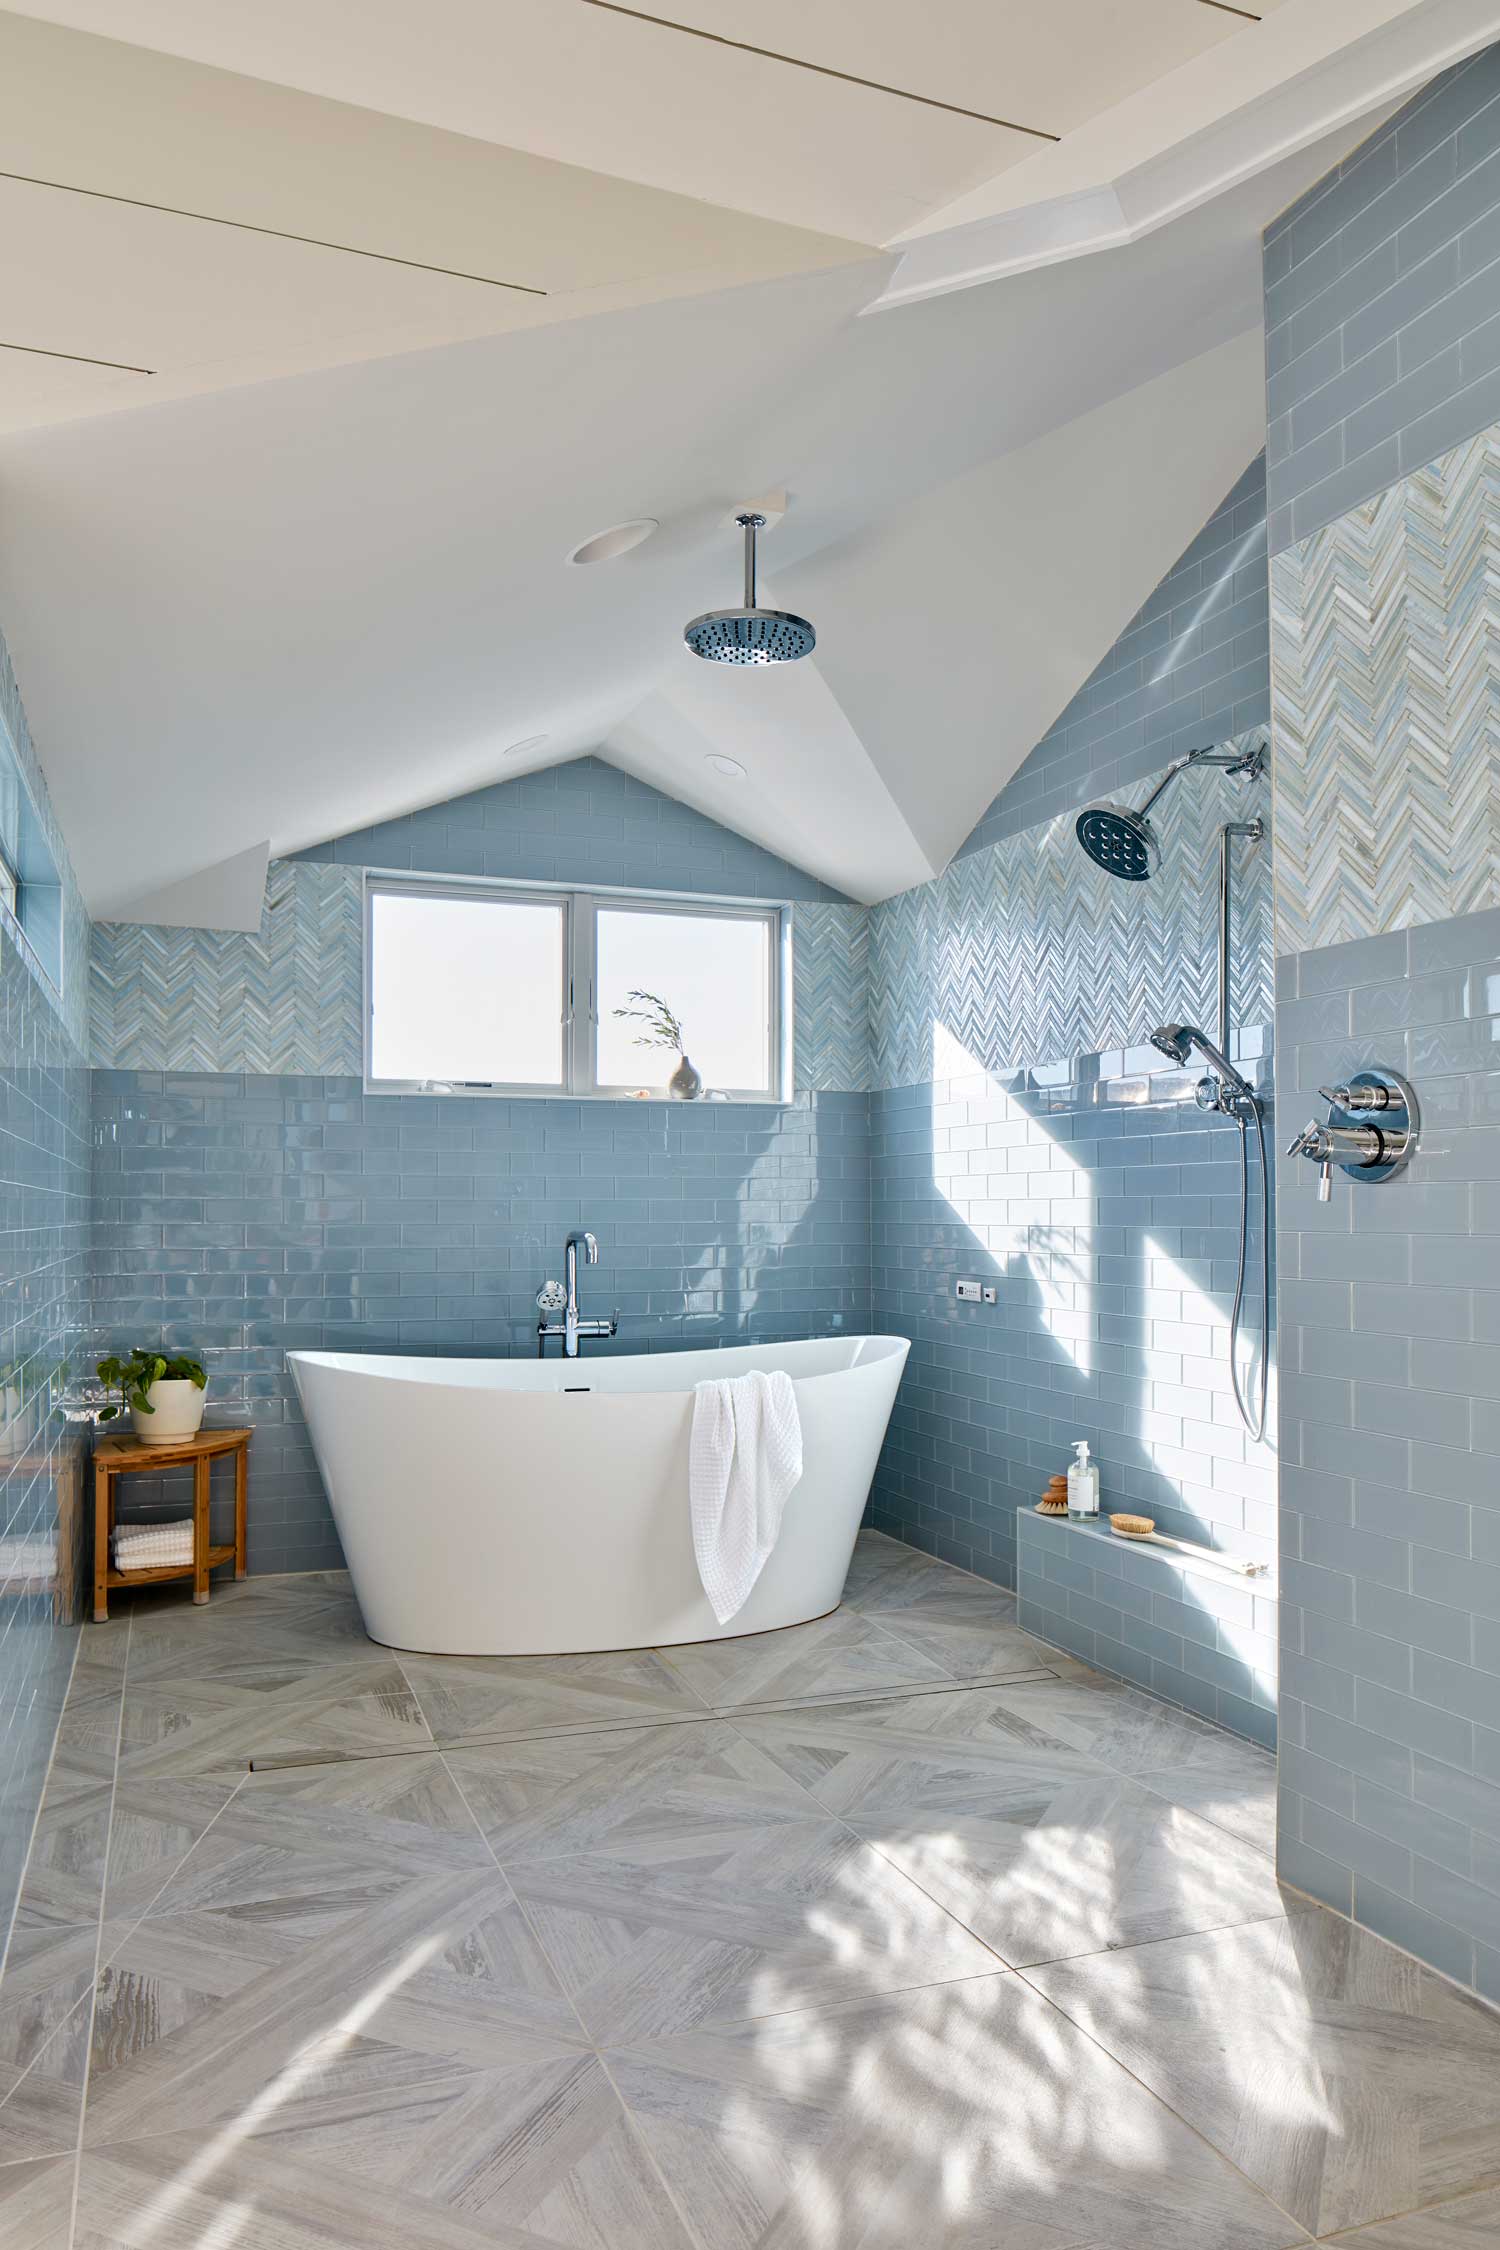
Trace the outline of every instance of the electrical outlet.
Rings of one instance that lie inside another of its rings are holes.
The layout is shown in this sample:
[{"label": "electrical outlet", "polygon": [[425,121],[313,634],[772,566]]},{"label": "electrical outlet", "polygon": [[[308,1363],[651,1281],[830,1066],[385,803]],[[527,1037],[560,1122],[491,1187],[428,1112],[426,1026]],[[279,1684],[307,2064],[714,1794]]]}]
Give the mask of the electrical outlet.
[{"label": "electrical outlet", "polygon": [[960,1301],[977,1303],[981,1301],[981,1286],[977,1281],[960,1279],[955,1282],[955,1294]]}]

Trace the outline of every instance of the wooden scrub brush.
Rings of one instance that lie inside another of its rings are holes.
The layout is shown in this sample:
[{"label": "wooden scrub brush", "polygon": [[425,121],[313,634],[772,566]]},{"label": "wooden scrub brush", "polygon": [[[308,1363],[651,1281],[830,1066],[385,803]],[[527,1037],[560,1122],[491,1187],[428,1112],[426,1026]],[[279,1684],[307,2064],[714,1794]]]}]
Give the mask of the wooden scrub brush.
[{"label": "wooden scrub brush", "polygon": [[1111,1515],[1109,1519],[1113,1531],[1122,1537],[1144,1539],[1153,1537],[1155,1530],[1154,1519],[1137,1514],[1121,1513]]},{"label": "wooden scrub brush", "polygon": [[1058,1475],[1051,1478],[1046,1490],[1038,1502],[1038,1512],[1048,1515],[1066,1515],[1068,1506],[1067,1495],[1067,1481],[1065,1475]]}]

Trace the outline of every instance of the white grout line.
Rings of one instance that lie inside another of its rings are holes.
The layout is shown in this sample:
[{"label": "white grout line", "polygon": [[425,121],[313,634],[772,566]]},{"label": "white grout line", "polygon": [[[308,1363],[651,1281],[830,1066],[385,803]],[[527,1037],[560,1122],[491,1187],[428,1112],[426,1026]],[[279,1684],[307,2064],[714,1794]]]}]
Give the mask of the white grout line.
[{"label": "white grout line", "polygon": [[81,1625],[76,1634],[72,1660],[69,1666],[68,1677],[49,1749],[36,1809],[19,1874],[10,1920],[6,1930],[4,1944],[0,1946],[0,1982],[3,1979],[36,1843],[57,1754],[57,1745],[82,1646],[84,1629]]},{"label": "white grout line", "polygon": [[110,1785],[110,1805],[106,1826],[100,1884],[93,1974],[87,1998],[87,2015],[77,2131],[74,2153],[73,2188],[68,2223],[67,2250],[73,2250],[76,2239],[85,2125],[92,2059],[93,2034],[102,1951],[104,1918],[113,1840],[115,1805],[118,1787],[134,1616],[127,1614],[125,1650],[121,1670],[114,1764]]}]

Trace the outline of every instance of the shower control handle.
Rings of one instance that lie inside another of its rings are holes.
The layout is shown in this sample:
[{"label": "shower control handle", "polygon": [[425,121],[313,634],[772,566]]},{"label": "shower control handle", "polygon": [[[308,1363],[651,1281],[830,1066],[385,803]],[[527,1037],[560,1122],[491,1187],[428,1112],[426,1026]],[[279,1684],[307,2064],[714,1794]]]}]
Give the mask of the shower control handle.
[{"label": "shower control handle", "polygon": [[1287,1155],[1306,1157],[1320,1166],[1319,1201],[1330,1200],[1332,1167],[1336,1164],[1356,1180],[1375,1185],[1402,1173],[1417,1152],[1420,1118],[1416,1092],[1401,1074],[1378,1066],[1352,1073],[1347,1081],[1318,1088],[1330,1111],[1326,1122],[1310,1121],[1288,1146]]},{"label": "shower control handle", "polygon": [[1318,1198],[1321,1203],[1331,1200],[1331,1182],[1332,1152],[1325,1141],[1326,1130],[1315,1119],[1310,1121],[1289,1145],[1286,1152],[1288,1156],[1303,1155],[1315,1160],[1320,1166]]},{"label": "shower control handle", "polygon": [[1384,1111],[1402,1105],[1391,1089],[1382,1084],[1341,1084],[1330,1087],[1319,1087],[1320,1096],[1331,1106],[1354,1112]]}]

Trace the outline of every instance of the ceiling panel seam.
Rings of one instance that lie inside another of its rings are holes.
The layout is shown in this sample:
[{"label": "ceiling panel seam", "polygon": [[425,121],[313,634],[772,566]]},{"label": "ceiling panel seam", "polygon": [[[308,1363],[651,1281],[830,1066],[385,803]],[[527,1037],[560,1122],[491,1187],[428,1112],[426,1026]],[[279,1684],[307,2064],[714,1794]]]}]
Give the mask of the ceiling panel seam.
[{"label": "ceiling panel seam", "polygon": [[129,363],[116,362],[111,359],[0,340],[0,350],[94,366],[122,372],[130,372],[153,376],[158,370]]},{"label": "ceiling panel seam", "polygon": [[200,222],[321,249],[537,297],[546,297],[550,292],[539,286],[457,269],[215,214],[203,212],[0,168],[0,179]]},{"label": "ceiling panel seam", "polygon": [[1047,130],[990,114],[757,45],[621,4],[621,0],[583,0],[583,4],[632,20],[879,93],[1053,143],[1060,142],[1062,136]]}]

